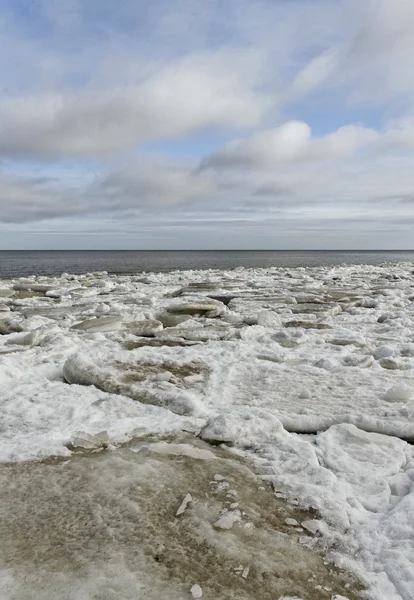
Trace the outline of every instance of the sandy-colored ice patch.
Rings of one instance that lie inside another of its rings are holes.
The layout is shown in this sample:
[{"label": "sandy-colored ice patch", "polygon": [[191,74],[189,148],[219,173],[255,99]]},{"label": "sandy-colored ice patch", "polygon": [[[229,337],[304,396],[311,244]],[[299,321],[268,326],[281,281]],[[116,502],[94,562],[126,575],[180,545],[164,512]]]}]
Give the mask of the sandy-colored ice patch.
[{"label": "sandy-colored ice patch", "polygon": [[188,437],[137,443],[113,452],[88,453],[66,460],[51,460],[40,463],[4,464],[0,470],[0,566],[0,590],[2,600],[93,600],[145,600],[183,600],[191,597],[191,589],[202,590],[203,598],[218,600],[273,600],[282,596],[298,597],[304,600],[331,599],[335,593],[353,600],[358,586],[350,577],[325,563],[323,556],[306,546],[314,543],[314,535],[302,527],[290,525],[312,520],[312,516],[286,504],[276,497],[271,487],[257,478],[247,465],[226,452]]}]

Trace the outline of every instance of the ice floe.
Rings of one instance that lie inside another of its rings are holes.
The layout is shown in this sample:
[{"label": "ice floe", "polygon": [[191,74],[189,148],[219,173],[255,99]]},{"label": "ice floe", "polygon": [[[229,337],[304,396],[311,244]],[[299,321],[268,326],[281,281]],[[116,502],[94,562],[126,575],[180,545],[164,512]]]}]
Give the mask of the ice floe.
[{"label": "ice floe", "polygon": [[[287,269],[277,268],[172,272],[125,276],[100,273],[0,280],[0,459],[5,463],[72,455],[84,451],[101,452],[145,435],[167,435],[188,430],[211,444],[223,444],[254,461],[263,477],[272,482],[277,494],[319,513],[294,525],[306,544],[315,543],[331,560],[355,573],[366,587],[371,600],[413,600],[414,596],[414,447],[406,442],[414,440],[414,281],[412,263]],[[231,524],[231,532],[246,525],[241,509],[236,506],[217,516],[215,523]],[[225,489],[230,504],[236,504],[231,489]]]}]

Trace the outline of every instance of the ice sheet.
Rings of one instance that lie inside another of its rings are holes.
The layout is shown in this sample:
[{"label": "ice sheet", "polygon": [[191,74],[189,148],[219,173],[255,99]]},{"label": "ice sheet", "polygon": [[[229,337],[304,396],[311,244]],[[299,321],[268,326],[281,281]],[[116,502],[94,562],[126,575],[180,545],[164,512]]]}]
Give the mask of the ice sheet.
[{"label": "ice sheet", "polygon": [[213,443],[225,443],[253,459],[261,471],[287,499],[320,511],[320,545],[336,563],[354,571],[369,588],[373,600],[414,600],[414,532],[412,522],[414,506],[414,448],[403,440],[414,440],[414,287],[413,264],[405,263],[376,266],[342,266],[327,268],[211,270],[147,274],[143,276],[110,276],[104,273],[0,281],[3,308],[0,320],[0,460],[7,462],[70,454],[77,447],[91,448],[108,447],[147,433],[162,435],[186,429]]}]

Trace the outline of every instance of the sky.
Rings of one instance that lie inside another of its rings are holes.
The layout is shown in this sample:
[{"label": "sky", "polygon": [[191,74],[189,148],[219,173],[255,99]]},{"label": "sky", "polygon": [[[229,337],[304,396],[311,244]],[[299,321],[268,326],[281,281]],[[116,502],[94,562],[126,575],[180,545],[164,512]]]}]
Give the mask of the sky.
[{"label": "sky", "polygon": [[414,249],[414,0],[150,0],[0,0],[0,249]]}]

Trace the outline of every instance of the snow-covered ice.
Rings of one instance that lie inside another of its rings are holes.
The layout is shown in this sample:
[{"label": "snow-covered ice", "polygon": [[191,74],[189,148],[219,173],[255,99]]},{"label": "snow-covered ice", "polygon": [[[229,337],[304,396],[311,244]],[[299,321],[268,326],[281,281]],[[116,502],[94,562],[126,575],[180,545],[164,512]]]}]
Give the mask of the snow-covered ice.
[{"label": "snow-covered ice", "polygon": [[[329,559],[358,576],[373,600],[414,600],[414,447],[407,442],[414,441],[414,271],[411,263],[287,269],[283,268],[192,271],[123,276],[95,273],[0,281],[1,310],[0,327],[0,458],[4,463],[71,455],[82,450],[101,451],[147,435],[166,436],[188,431],[213,444],[223,444],[254,461],[262,476],[273,484],[277,494],[319,513],[302,524]],[[235,509],[218,517],[224,521],[242,513]]]}]

